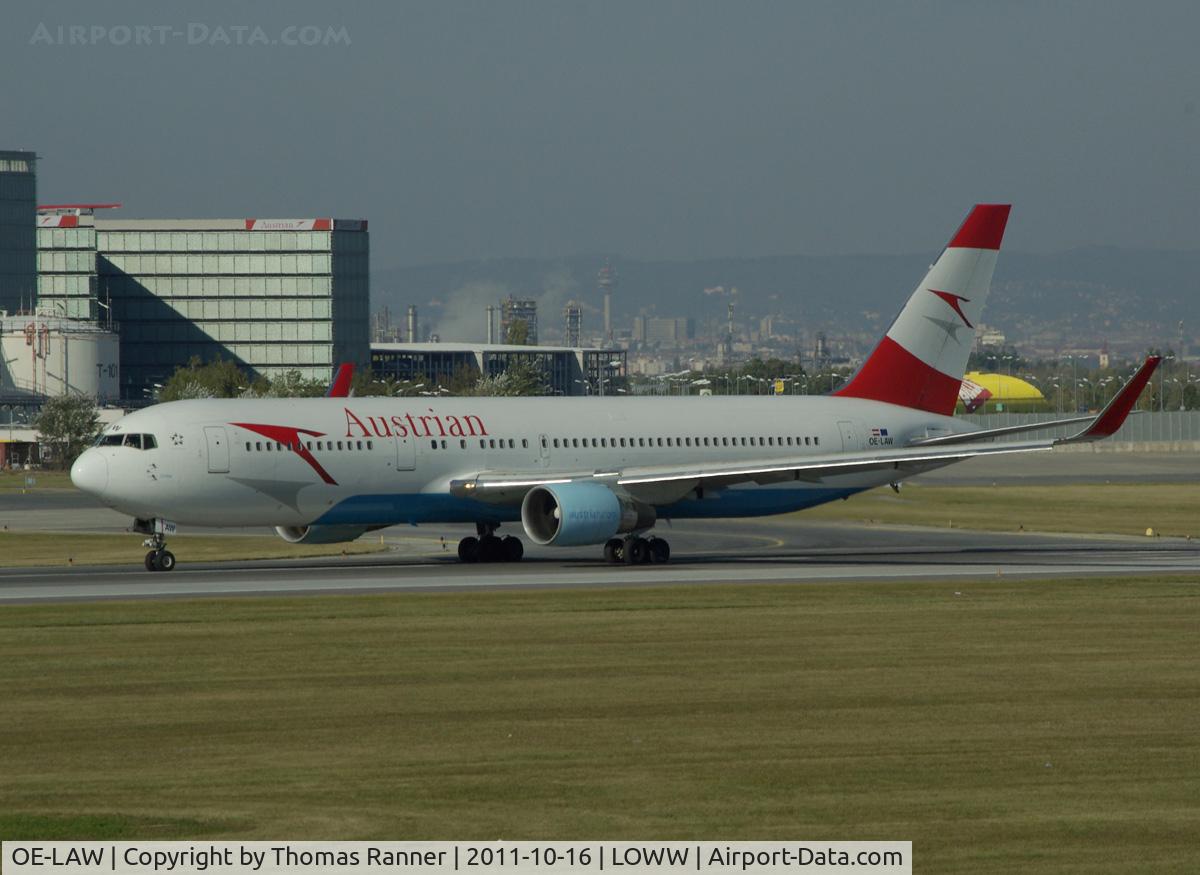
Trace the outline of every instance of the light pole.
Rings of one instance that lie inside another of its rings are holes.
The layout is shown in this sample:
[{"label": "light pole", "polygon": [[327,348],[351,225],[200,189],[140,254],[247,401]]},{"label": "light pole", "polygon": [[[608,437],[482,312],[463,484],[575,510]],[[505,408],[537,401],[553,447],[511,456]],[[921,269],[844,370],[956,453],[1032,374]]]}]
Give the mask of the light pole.
[{"label": "light pole", "polygon": [[1176,356],[1169,355],[1164,357],[1160,371],[1160,413],[1165,410],[1165,373],[1168,367],[1167,363],[1173,360]]},{"label": "light pole", "polygon": [[1076,368],[1076,356],[1068,354],[1062,357],[1071,361],[1072,371],[1073,400],[1074,406],[1073,412],[1078,413],[1078,392]]}]

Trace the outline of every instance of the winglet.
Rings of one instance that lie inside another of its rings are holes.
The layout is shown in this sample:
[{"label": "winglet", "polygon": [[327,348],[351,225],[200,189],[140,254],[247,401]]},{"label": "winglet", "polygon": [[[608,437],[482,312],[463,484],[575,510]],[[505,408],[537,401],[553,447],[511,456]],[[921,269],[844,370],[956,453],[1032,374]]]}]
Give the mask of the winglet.
[{"label": "winglet", "polygon": [[337,372],[326,393],[326,397],[333,397],[338,398],[349,397],[354,368],[354,364],[347,362],[339,365]]},{"label": "winglet", "polygon": [[1075,435],[1060,441],[1060,443],[1093,441],[1110,436],[1120,429],[1154,372],[1162,360],[1161,356],[1149,356],[1132,378],[1113,398],[1087,428]]}]

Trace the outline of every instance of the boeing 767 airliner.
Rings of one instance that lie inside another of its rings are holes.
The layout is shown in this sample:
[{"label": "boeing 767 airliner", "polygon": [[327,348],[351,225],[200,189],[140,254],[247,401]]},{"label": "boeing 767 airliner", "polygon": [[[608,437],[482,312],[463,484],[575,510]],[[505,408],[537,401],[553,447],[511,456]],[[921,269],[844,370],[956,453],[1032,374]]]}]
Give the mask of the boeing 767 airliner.
[{"label": "boeing 767 airliner", "polygon": [[[826,397],[588,398],[345,398],[345,386],[324,398],[199,400],[166,403],[132,413],[111,426],[75,462],[70,474],[76,486],[135,519],[135,529],[147,535],[146,569],[167,571],[176,565],[165,539],[180,526],[271,526],[290,542],[337,542],[396,524],[475,523],[478,537],[463,537],[457,552],[463,562],[516,561],[524,554],[520,538],[495,535],[502,523],[519,522],[529,540],[543,546],[601,545],[609,562],[667,562],[671,551],[664,538],[648,535],[659,519],[746,517],[791,512],[842,498],[975,456],[1048,450],[1058,443],[1098,440],[1117,431],[1160,361],[1151,356],[1099,416],[984,430],[952,417],[978,321],[983,310],[1010,206],[975,205],[862,367],[845,386]],[[995,443],[995,437],[1052,428],[1070,423],[1088,423],[1070,438]]]}]

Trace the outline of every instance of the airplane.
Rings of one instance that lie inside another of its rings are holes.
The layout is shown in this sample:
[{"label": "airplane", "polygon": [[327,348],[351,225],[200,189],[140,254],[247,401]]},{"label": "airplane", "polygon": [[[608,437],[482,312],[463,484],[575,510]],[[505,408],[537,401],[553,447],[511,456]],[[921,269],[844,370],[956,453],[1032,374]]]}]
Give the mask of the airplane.
[{"label": "airplane", "polygon": [[[75,462],[70,473],[76,487],[134,518],[134,530],[146,535],[145,568],[169,572],[177,564],[165,541],[180,526],[272,526],[285,541],[304,544],[349,541],[371,531],[399,524],[475,523],[477,533],[458,542],[458,558],[465,563],[520,560],[525,550],[520,537],[496,535],[501,524],[518,523],[534,544],[556,546],[597,545],[609,563],[661,563],[670,560],[670,544],[652,531],[658,520],[763,516],[801,510],[897,482],[971,457],[1050,450],[1055,445],[1099,440],[1118,431],[1160,360],[1150,356],[1101,413],[1037,424],[984,429],[952,416],[1010,211],[1009,204],[976,204],[867,359],[847,383],[827,396],[429,398],[349,397],[347,373],[324,398],[185,400],[139,409],[109,426]],[[993,439],[1072,424],[1085,424],[1070,437],[998,442]]]}]

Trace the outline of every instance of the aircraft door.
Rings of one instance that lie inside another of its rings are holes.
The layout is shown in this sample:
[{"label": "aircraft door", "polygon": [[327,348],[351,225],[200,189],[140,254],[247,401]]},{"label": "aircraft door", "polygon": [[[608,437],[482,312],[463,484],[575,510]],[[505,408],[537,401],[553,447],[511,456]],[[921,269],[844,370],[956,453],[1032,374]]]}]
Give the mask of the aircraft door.
[{"label": "aircraft door", "polygon": [[548,436],[544,434],[540,434],[537,439],[539,444],[539,463],[541,467],[546,468],[549,464],[550,452],[549,447],[550,445]]},{"label": "aircraft door", "polygon": [[859,437],[854,423],[850,421],[839,421],[838,425],[842,441],[842,448],[843,452],[857,451],[861,449]]},{"label": "aircraft door", "polygon": [[230,455],[226,429],[222,426],[207,426],[204,430],[207,445],[208,467],[208,473],[226,473],[230,471],[229,464]]},{"label": "aircraft door", "polygon": [[396,470],[401,471],[415,470],[416,465],[416,448],[415,439],[410,435],[401,436],[397,435],[394,439],[396,446]]}]

